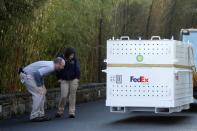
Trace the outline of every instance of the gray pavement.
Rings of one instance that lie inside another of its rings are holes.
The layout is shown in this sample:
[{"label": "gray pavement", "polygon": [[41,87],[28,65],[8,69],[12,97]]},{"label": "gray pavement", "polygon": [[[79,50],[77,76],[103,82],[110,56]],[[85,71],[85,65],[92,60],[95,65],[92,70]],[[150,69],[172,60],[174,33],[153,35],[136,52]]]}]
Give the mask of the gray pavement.
[{"label": "gray pavement", "polygon": [[[73,119],[68,119],[66,113],[64,118],[55,119],[55,117],[52,121],[37,123],[33,123],[28,121],[28,115],[21,116],[13,119],[8,120],[0,121],[0,131],[155,131],[193,131],[197,131],[197,105],[192,105],[191,111],[185,111],[180,113],[176,113],[168,115],[162,115],[151,113],[146,112],[124,113],[110,113],[108,107],[105,107],[105,103],[104,99],[99,101],[86,103],[77,105],[77,118]],[[55,110],[51,111],[47,111],[49,115],[54,116]]]}]

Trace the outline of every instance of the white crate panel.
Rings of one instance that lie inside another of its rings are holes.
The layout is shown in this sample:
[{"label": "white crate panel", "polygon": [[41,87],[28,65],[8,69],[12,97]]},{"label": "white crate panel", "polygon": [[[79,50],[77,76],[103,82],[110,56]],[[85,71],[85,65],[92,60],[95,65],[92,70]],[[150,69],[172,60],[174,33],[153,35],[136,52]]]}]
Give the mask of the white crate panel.
[{"label": "white crate panel", "polygon": [[[178,69],[178,71],[183,69],[169,68],[137,68],[117,67],[108,67],[107,70],[107,99],[106,104],[109,106],[126,106],[159,107],[171,107],[175,106],[176,102],[176,100],[183,99],[188,99],[188,97],[192,97],[192,75],[190,70],[182,72],[175,73]],[[135,76],[133,77],[138,78],[141,76],[145,76],[144,77],[149,79],[149,82],[143,82],[145,83],[137,82],[131,82],[131,76]],[[187,80],[187,82],[182,82],[183,79]],[[190,101],[185,101],[188,102],[192,102]]]},{"label": "white crate panel", "polygon": [[190,65],[189,48],[190,49],[188,46],[189,45],[181,42],[177,42],[177,44],[175,44],[175,50],[176,54],[175,52],[175,58],[178,60],[177,63],[174,64],[185,65]]},{"label": "white crate panel", "polygon": [[[139,64],[173,64],[188,65],[188,45],[181,42],[173,40],[108,40],[107,43],[107,63],[112,64]],[[138,55],[142,55],[144,60],[140,62],[136,59]]]},{"label": "white crate panel", "polygon": [[178,75],[178,81],[175,81],[175,94],[174,98],[177,99],[179,99],[187,97],[193,97],[193,81],[192,74],[193,76],[192,72],[179,72]]}]

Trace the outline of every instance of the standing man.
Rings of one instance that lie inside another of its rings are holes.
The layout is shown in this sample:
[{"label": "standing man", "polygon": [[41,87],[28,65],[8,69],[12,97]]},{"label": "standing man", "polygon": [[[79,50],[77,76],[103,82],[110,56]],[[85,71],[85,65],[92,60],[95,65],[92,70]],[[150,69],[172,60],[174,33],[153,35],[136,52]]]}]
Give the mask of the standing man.
[{"label": "standing man", "polygon": [[77,90],[80,77],[80,66],[76,56],[76,53],[74,48],[66,48],[66,49],[63,55],[60,56],[65,59],[65,66],[63,70],[58,72],[57,71],[57,76],[59,83],[60,81],[61,92],[61,96],[56,117],[60,117],[63,116],[64,112],[64,110],[67,98],[68,96],[69,106],[69,118],[75,118],[75,114],[76,96],[76,92]]},{"label": "standing man", "polygon": [[43,77],[56,70],[56,71],[59,70],[63,69],[65,65],[65,60],[59,57],[52,61],[41,61],[35,62],[29,65],[22,69],[22,68],[19,70],[21,81],[27,88],[27,89],[32,95],[33,102],[31,115],[30,116],[30,120],[36,122],[46,121],[51,120],[45,115],[44,108],[45,99],[46,89],[44,83]]}]

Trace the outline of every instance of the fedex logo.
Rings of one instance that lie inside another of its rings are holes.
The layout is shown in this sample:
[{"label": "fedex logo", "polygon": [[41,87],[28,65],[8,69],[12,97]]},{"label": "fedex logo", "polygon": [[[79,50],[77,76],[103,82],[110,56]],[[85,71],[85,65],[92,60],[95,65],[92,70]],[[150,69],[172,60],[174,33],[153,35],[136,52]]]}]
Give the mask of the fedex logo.
[{"label": "fedex logo", "polygon": [[134,82],[145,83],[149,82],[149,79],[144,76],[140,76],[139,78],[136,78],[133,76],[130,77],[130,82]]}]

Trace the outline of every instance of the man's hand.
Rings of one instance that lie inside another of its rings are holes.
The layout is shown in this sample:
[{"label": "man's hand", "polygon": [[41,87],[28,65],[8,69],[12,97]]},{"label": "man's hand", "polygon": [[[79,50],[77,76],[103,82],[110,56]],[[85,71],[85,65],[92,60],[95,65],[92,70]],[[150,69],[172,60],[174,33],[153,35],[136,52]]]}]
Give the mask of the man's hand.
[{"label": "man's hand", "polygon": [[47,92],[46,88],[47,87],[43,86],[43,94],[45,95]]},{"label": "man's hand", "polygon": [[40,87],[38,87],[38,94],[43,95],[44,95],[48,92],[47,91],[44,85]]}]

